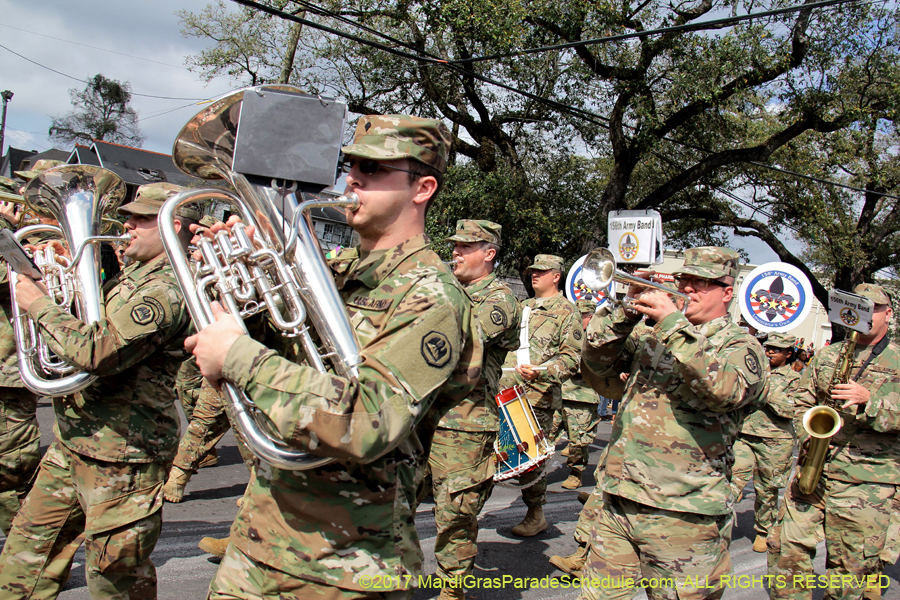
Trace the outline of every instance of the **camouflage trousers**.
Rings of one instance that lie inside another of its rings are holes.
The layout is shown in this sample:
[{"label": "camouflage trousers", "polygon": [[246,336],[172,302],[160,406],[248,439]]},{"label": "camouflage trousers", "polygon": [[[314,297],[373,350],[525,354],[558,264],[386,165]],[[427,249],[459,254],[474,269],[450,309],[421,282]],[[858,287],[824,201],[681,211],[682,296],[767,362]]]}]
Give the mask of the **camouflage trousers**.
[{"label": "camouflage trousers", "polygon": [[[546,493],[547,485],[546,468],[540,468],[524,474],[516,479],[518,485],[523,486],[522,493],[523,501],[529,509],[541,507],[546,503]],[[549,438],[550,431],[552,426],[554,409],[533,407],[535,417],[545,436]]]},{"label": "camouflage trousers", "polygon": [[650,599],[717,599],[722,597],[732,568],[729,551],[733,514],[712,516],[664,510],[644,505],[620,497],[604,494],[591,531],[590,551],[582,575],[582,591],[580,599],[631,599],[639,588],[644,588]]},{"label": "camouflage trousers", "polygon": [[42,461],[33,487],[12,525],[12,529],[0,556],[0,595],[4,598],[56,598],[67,580],[75,552],[84,541],[86,579],[92,597],[122,599],[157,598],[156,572],[150,556],[159,538],[162,522],[162,490],[168,465],[156,463],[113,463],[91,459],[73,452],[56,440],[48,449]]},{"label": "camouflage trousers", "polygon": [[432,481],[432,488],[435,504],[435,518],[436,526],[435,551],[438,578],[450,580],[471,574],[477,553],[478,517],[493,488],[493,475],[495,471],[493,447],[497,432],[470,432],[438,428],[435,433],[430,450],[427,469]]},{"label": "camouflage trousers", "polygon": [[[897,523],[892,517],[899,486],[874,483],[848,483],[824,478],[810,495],[801,494],[794,479],[785,495],[778,523],[767,540],[770,554],[770,575],[775,577],[770,589],[772,598],[788,598],[794,600],[810,600],[815,588],[825,588],[824,598],[856,599],[877,596],[866,591],[879,585],[886,555],[896,551],[895,545],[887,542],[888,530]],[[816,576],[813,567],[817,543],[824,539],[826,543],[826,576]]]},{"label": "camouflage trousers", "polygon": [[598,520],[600,511],[603,505],[603,493],[598,486],[591,493],[588,499],[582,508],[576,526],[574,537],[580,546],[590,543],[593,523]]},{"label": "camouflage trousers", "polygon": [[[173,464],[185,471],[196,471],[200,462],[219,442],[231,426],[231,418],[221,395],[204,380],[200,395],[196,396],[197,400],[191,411],[191,417],[185,433],[180,442]],[[234,434],[240,454],[248,468],[252,468],[256,460],[247,447],[240,432],[235,429]]]},{"label": "camouflage trousers", "polygon": [[569,439],[567,465],[571,471],[581,474],[587,469],[589,458],[590,444],[594,441],[599,420],[597,412],[597,405],[563,399],[561,411],[555,411],[551,428],[551,443],[555,445],[564,428]]},{"label": "camouflage trousers", "polygon": [[732,472],[732,481],[735,497],[739,497],[748,481],[753,478],[755,495],[754,518],[754,527],[757,534],[766,537],[777,516],[779,489],[784,486],[791,469],[794,440],[766,438],[751,435],[741,434],[734,443],[735,462]]},{"label": "camouflage trousers", "polygon": [[40,431],[36,416],[37,396],[25,388],[0,388],[0,422],[4,426],[0,431],[0,529],[5,534],[9,533],[11,524],[32,484],[40,462]]},{"label": "camouflage trousers", "polygon": [[243,553],[230,543],[211,584],[207,598],[211,600],[265,599],[278,600],[400,600],[412,597],[413,590],[388,592],[380,591],[364,591],[348,590],[316,583],[295,577],[254,560]]}]

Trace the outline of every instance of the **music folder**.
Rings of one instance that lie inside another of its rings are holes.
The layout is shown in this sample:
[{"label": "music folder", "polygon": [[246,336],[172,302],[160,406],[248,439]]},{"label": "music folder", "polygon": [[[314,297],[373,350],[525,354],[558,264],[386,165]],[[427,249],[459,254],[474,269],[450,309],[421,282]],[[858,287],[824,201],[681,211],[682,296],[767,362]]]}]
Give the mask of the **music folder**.
[{"label": "music folder", "polygon": [[27,275],[33,279],[39,280],[43,277],[42,273],[10,230],[3,228],[0,232],[0,254],[11,266],[17,273],[21,273]]}]

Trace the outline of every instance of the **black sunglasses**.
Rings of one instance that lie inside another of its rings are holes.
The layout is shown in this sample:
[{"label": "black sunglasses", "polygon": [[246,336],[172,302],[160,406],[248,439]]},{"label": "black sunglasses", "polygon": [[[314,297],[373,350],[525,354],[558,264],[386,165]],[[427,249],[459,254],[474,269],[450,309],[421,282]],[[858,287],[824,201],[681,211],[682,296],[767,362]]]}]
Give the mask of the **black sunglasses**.
[{"label": "black sunglasses", "polygon": [[348,174],[353,166],[358,166],[361,173],[368,175],[374,174],[380,169],[387,169],[415,174],[417,174],[409,170],[381,163],[376,160],[370,159],[364,159],[366,160],[354,161],[356,162],[345,161],[342,165],[342,171]]}]

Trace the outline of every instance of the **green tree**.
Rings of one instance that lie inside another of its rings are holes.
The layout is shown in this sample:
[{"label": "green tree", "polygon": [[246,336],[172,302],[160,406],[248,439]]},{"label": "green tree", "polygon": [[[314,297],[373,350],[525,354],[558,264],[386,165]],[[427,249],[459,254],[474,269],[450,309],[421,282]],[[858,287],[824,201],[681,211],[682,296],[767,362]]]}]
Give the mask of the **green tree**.
[{"label": "green tree", "polygon": [[[889,2],[849,4],[789,12],[729,25],[650,35],[643,33],[656,28],[690,25],[727,15],[783,8],[779,1],[737,3],[714,0],[672,3],[662,0],[568,0],[357,0],[349,3],[329,2],[308,18],[391,48],[391,52],[340,37],[304,34],[300,42],[305,68],[296,70],[294,82],[310,91],[343,98],[356,113],[408,112],[447,120],[454,133],[453,160],[472,188],[503,180],[505,185],[484,188],[514,206],[511,235],[533,236],[521,226],[538,227],[537,241],[528,251],[559,252],[570,260],[605,240],[606,216],[610,210],[652,208],[662,212],[670,238],[683,244],[721,241],[729,231],[762,238],[785,260],[815,274],[781,242],[783,222],[765,219],[739,202],[745,195],[766,195],[758,165],[790,164],[791,148],[892,116],[897,104],[898,16]],[[547,178],[555,166],[587,163],[604,186],[578,186],[545,194]],[[435,209],[449,203],[446,215],[483,216],[482,198],[454,196],[451,191]],[[623,33],[641,36],[522,54],[513,51],[557,44],[574,44]],[[413,60],[397,52],[436,58],[444,62]],[[540,227],[541,223],[561,224],[555,235]],[[576,228],[566,217],[569,209],[579,216]],[[473,57],[493,56],[491,60],[470,62]],[[522,217],[534,211],[534,221]]]},{"label": "green tree", "polygon": [[84,90],[70,89],[69,94],[75,110],[61,117],[52,117],[49,135],[54,141],[67,145],[82,142],[89,145],[93,139],[141,147],[144,137],[139,129],[137,113],[130,105],[131,97],[130,83],[108,79],[100,73],[89,80]]}]

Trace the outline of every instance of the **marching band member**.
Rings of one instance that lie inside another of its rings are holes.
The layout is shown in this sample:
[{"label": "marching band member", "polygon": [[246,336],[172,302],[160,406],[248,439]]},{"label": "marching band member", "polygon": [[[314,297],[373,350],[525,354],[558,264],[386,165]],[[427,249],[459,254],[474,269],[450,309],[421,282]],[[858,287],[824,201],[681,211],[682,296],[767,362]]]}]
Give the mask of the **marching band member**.
[{"label": "marching band member", "polygon": [[800,374],[792,369],[793,347],[797,339],[793,336],[772,331],[765,340],[764,347],[770,370],[769,391],[760,404],[747,408],[740,433],[734,445],[735,463],[732,472],[732,482],[738,503],[745,486],[752,477],[754,484],[755,497],[754,508],[754,526],[756,534],[752,550],[756,552],[766,552],[766,539],[777,514],[779,489],[783,487],[791,469],[795,436],[793,422],[795,409],[792,396],[797,390]]},{"label": "marching band member", "polygon": [[425,230],[426,209],[441,187],[451,140],[450,131],[439,121],[402,115],[366,116],[358,121],[353,144],[342,149],[351,162],[346,186],[360,198],[359,209],[347,212],[347,222],[360,235],[360,247],[341,251],[329,264],[362,348],[358,380],[344,379],[285,358],[246,335],[232,316],[216,306],[216,321],[187,341],[205,377],[217,385],[224,378],[238,385],[272,421],[282,439],[304,452],[338,459],[327,465],[303,471],[285,471],[261,462],[254,472],[231,533],[231,541],[210,589],[210,598],[375,598],[409,596],[421,570],[422,556],[415,527],[416,495],[433,433],[433,417],[468,395],[480,377],[483,348],[469,299],[454,276],[431,249]]},{"label": "marching band member", "polygon": [[484,220],[459,220],[456,226],[456,234],[447,239],[453,242],[454,273],[474,302],[475,313],[484,335],[485,351],[482,378],[469,396],[442,414],[429,453],[428,465],[435,505],[437,574],[445,583],[439,600],[463,599],[465,592],[456,582],[471,574],[477,551],[478,517],[493,488],[493,476],[495,472],[494,445],[499,429],[499,416],[495,398],[498,393],[502,366],[508,352],[518,349],[520,305],[510,288],[493,274],[501,241],[501,225]]},{"label": "marching band member", "polygon": [[[558,288],[563,272],[563,258],[544,254],[535,256],[534,264],[528,267],[535,295],[523,303],[530,315],[527,321],[528,335],[528,348],[519,348],[518,354],[527,354],[529,362],[519,361],[515,353],[509,353],[504,367],[516,367],[516,371],[507,373],[500,382],[502,390],[517,384],[524,384],[525,395],[545,436],[549,438],[554,412],[561,408],[561,385],[576,371],[583,332],[579,316],[573,303],[568,300]],[[547,529],[548,525],[543,514],[547,488],[546,469],[539,468],[520,476],[517,481],[523,486],[522,496],[528,510],[523,520],[510,531],[521,538],[534,536]],[[545,370],[534,370],[535,366],[545,367]]]},{"label": "marching band member", "polygon": [[[595,316],[589,326],[582,354],[583,366],[599,377],[618,376],[621,358],[630,361],[630,376],[601,466],[601,504],[592,527],[590,549],[583,573],[589,579],[614,578],[619,584],[582,588],[582,598],[630,598],[637,592],[633,584],[643,577],[664,578],[677,583],[677,588],[664,587],[646,590],[651,598],[720,598],[725,588],[718,586],[719,576],[731,573],[729,549],[734,500],[730,479],[733,441],[737,434],[743,407],[763,395],[766,385],[766,369],[761,345],[732,322],[727,310],[738,269],[738,253],[726,248],[703,247],[686,250],[684,266],[675,273],[678,290],[691,298],[685,315],[678,312],[671,298],[662,291],[641,289],[634,309],[617,308],[610,316]],[[643,314],[656,323],[629,351],[629,337]],[[639,292],[632,285],[629,297]],[[703,587],[708,580],[714,589]]]},{"label": "marching band member", "polygon": [[[53,303],[39,284],[20,273],[16,290],[16,302],[35,322],[54,354],[100,378],[82,391],[70,396],[53,398],[57,437],[42,459],[35,484],[16,517],[0,558],[0,589],[4,598],[56,597],[67,579],[74,554],[84,539],[88,587],[94,598],[156,598],[156,572],[150,556],[161,532],[162,487],[178,441],[178,421],[172,384],[183,355],[181,344],[190,329],[190,320],[163,249],[156,216],[164,201],[180,188],[160,182],[139,187],[135,201],[118,209],[129,218],[124,227],[133,237],[125,253],[136,262],[104,287],[105,317],[90,326]],[[184,208],[175,223],[185,250],[191,238],[188,226],[200,218],[196,209]]]},{"label": "marching band member", "polygon": [[[809,599],[815,587],[826,587],[825,598],[880,597],[879,578],[883,568],[882,554],[891,541],[887,537],[900,478],[900,349],[887,335],[893,314],[890,297],[880,285],[862,284],[853,289],[855,293],[871,299],[875,304],[870,333],[859,336],[852,357],[849,382],[830,387],[841,351],[848,342],[832,344],[819,351],[806,367],[795,400],[797,407],[795,423],[802,442],[807,435],[800,424],[806,409],[835,400],[843,426],[833,437],[824,473],[812,493],[803,496],[793,478],[785,495],[778,525],[767,540],[776,566],[770,573],[777,579],[769,588],[772,598]],[[827,575],[820,583],[814,576],[813,567],[816,544],[825,539]]]}]

